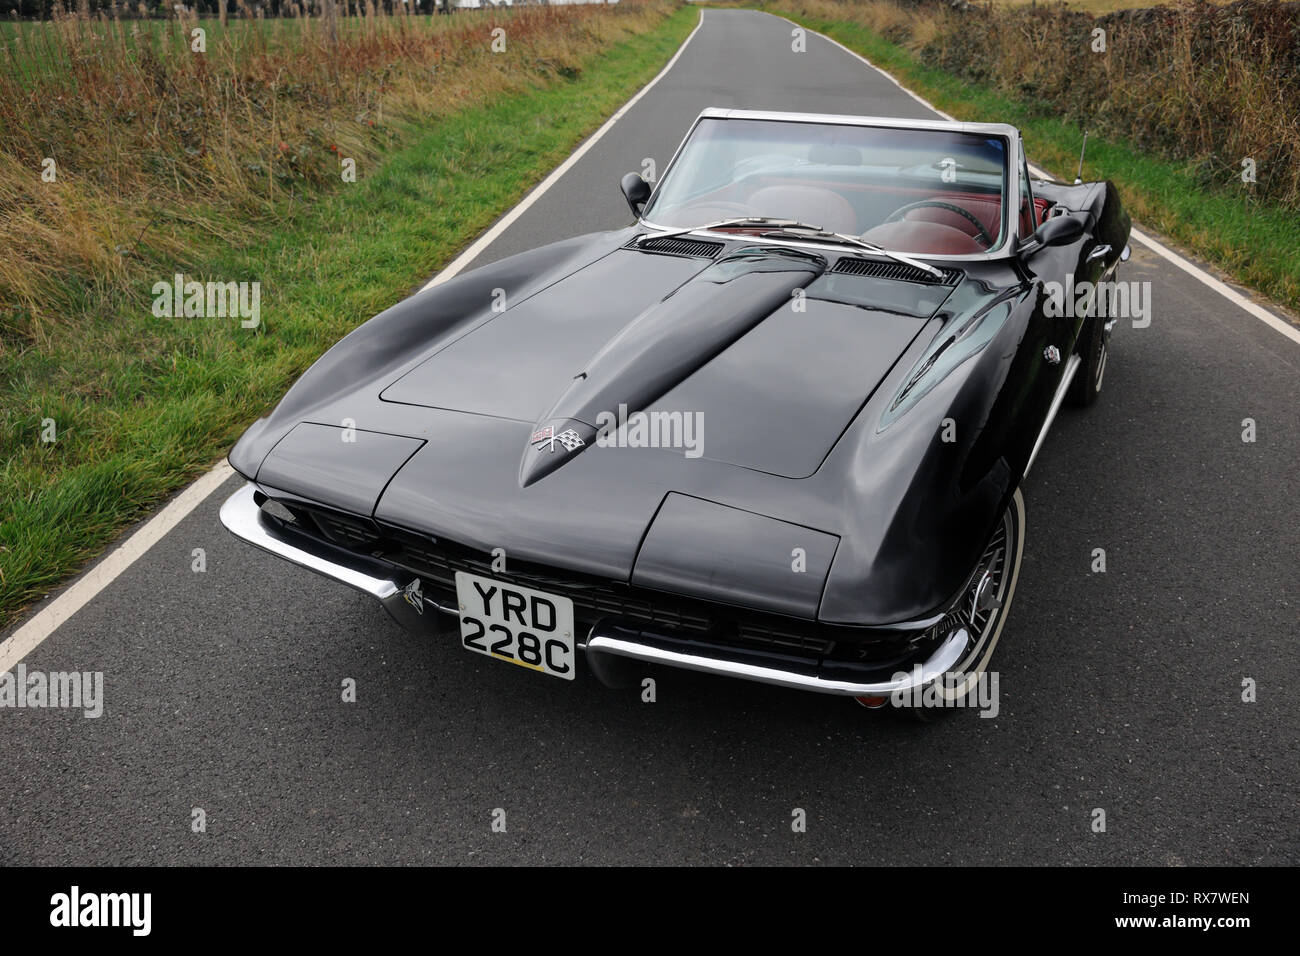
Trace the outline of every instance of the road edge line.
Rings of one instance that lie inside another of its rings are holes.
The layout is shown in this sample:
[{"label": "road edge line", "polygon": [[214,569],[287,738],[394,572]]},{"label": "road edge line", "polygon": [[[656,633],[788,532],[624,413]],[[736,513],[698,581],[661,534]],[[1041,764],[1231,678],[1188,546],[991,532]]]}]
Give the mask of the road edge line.
[{"label": "road edge line", "polygon": [[235,473],[227,462],[223,461],[192,483],[119,546],[91,568],[78,576],[68,587],[0,644],[0,673],[8,672],[148,551],[197,507],[203,501]]}]

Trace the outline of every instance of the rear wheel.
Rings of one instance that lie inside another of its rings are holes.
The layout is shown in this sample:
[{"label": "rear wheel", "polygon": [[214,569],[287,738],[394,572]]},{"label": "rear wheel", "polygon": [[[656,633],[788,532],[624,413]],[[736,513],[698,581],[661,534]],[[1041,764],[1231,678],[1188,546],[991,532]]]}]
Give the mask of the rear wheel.
[{"label": "rear wheel", "polygon": [[[1110,339],[1116,320],[1108,315],[1093,314],[1088,319],[1078,347],[1082,362],[1066,396],[1073,405],[1083,407],[1093,404],[1099,395],[1103,381],[1110,349]],[[1099,310],[1094,307],[1094,314]]]},{"label": "rear wheel", "polygon": [[928,722],[976,704],[974,692],[987,669],[1010,610],[1017,583],[1023,549],[1026,522],[1023,496],[1018,488],[984,550],[967,591],[949,614],[944,625],[946,629],[964,628],[969,636],[958,665],[931,683],[931,691],[923,695],[926,700],[933,700],[933,706],[904,706],[899,708],[919,720]]}]

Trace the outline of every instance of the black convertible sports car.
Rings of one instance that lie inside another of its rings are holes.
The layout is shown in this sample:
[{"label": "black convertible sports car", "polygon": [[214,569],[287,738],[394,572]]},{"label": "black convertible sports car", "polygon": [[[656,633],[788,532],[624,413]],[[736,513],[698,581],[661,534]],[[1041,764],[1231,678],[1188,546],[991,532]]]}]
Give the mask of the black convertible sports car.
[{"label": "black convertible sports car", "polygon": [[229,462],[249,482],[222,506],[221,520],[239,538],[376,597],[404,626],[455,636],[464,648],[572,681],[580,650],[597,678],[615,684],[643,661],[859,698],[870,707],[936,682],[957,697],[986,669],[1014,597],[1026,526],[1019,486],[1064,398],[1089,405],[1101,387],[1113,322],[1091,308],[1049,308],[1059,291],[1094,288],[1126,257],[1130,223],[1111,184],[1031,181],[1019,132],[1011,126],[708,109],[699,117],[656,187],[629,173],[621,185],[637,221],[627,228],[569,239],[476,269],[403,301],[359,327],[326,353],[232,449]]}]

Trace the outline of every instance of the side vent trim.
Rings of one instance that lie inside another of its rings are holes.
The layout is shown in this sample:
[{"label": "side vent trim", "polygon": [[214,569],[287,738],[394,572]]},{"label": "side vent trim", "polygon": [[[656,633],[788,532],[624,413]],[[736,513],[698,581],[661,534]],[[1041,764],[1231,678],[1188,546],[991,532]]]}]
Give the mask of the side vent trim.
[{"label": "side vent trim", "polygon": [[644,239],[638,235],[623,247],[651,253],[709,259],[714,259],[726,244],[722,242],[674,237]]},{"label": "side vent trim", "polygon": [[942,279],[920,270],[902,263],[888,262],[846,256],[840,258],[830,272],[834,274],[841,274],[865,276],[934,285],[956,285],[964,275],[962,271],[954,269],[940,269],[943,274]]}]

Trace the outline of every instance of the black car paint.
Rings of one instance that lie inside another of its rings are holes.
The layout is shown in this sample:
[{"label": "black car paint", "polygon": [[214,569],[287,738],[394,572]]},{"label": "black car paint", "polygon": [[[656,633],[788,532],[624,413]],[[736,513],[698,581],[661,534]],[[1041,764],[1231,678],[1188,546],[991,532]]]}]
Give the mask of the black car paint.
[{"label": "black car paint", "polygon": [[[870,294],[871,282],[835,273],[840,261],[874,258],[837,249],[796,249],[738,234],[712,257],[673,256],[627,247],[637,227],[579,237],[488,265],[407,299],[354,330],[307,371],[271,415],[254,424],[230,453],[232,466],[271,493],[348,511],[386,527],[451,541],[483,552],[502,547],[511,559],[625,583],[682,587],[662,570],[673,559],[701,571],[691,593],[712,602],[872,628],[940,613],[959,594],[993,527],[1021,479],[1064,369],[1042,357],[1048,344],[1068,356],[1083,323],[1044,314],[1043,280],[1100,276],[1115,265],[1128,236],[1128,221],[1110,184],[1037,186],[1037,192],[1076,211],[1087,227],[1077,242],[1042,249],[1028,259],[965,260],[955,288],[891,279],[891,295]],[[772,337],[772,361],[788,373],[764,382],[777,401],[737,403],[726,392],[699,391],[705,371],[792,316],[790,298],[801,288],[811,315],[855,316],[863,368],[860,394],[847,402],[842,388],[817,397],[822,369],[805,364],[790,334]],[[679,450],[591,447],[570,455],[537,452],[530,439],[539,424],[573,425],[594,436],[593,414],[626,402],[633,411],[674,404],[701,405],[732,420],[711,424],[726,454],[688,460]],[[837,542],[817,602],[789,600],[790,554],[806,544],[797,529]],[[424,442],[403,462],[364,456],[363,445],[337,440],[333,431],[346,419],[357,429]],[[723,558],[739,512],[772,519],[791,532],[773,537],[757,564],[737,539],[734,561]],[[303,454],[317,471],[337,463],[338,484],[294,478],[293,457],[278,446],[314,438],[320,445]],[[697,501],[688,521],[654,524],[670,495]],[[554,327],[508,326],[535,297]],[[776,453],[746,460],[743,441],[726,448],[733,432],[776,446]],[[420,386],[440,352],[460,348],[460,359]],[[830,444],[820,458],[796,437],[805,427]],[[368,509],[358,507],[357,486],[378,490]],[[939,302],[935,310],[898,308],[899,300]],[[345,478],[368,467],[375,471],[369,483]],[[736,290],[734,311],[722,308],[728,286]],[[295,434],[303,421],[330,428]],[[1107,253],[1088,263],[1088,252],[1104,243]],[[899,336],[899,321],[916,325],[914,334]],[[568,334],[585,320],[589,337]],[[477,392],[476,372],[492,387]],[[797,452],[782,453],[783,434]],[[638,560],[647,539],[655,549]]]}]

